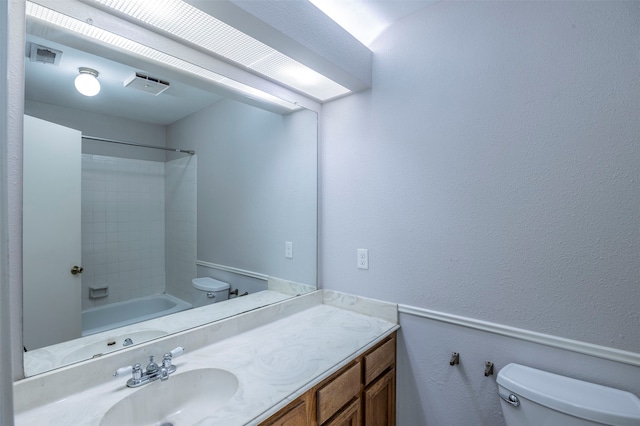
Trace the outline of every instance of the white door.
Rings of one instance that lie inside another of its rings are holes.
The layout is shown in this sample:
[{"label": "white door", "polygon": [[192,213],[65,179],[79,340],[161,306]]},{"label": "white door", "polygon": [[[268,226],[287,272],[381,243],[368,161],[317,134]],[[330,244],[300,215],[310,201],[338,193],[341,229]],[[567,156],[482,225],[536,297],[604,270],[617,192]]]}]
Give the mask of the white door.
[{"label": "white door", "polygon": [[81,274],[72,275],[71,271],[74,266],[81,267],[81,134],[82,132],[25,115],[24,127],[23,194],[23,337],[25,347],[29,350],[81,337]]}]

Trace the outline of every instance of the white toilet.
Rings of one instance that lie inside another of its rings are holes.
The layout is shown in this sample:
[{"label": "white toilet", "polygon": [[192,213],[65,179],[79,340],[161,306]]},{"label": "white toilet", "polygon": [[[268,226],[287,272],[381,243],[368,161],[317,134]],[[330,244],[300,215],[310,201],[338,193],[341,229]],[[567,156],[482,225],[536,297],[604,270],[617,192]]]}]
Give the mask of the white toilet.
[{"label": "white toilet", "polygon": [[192,280],[193,293],[192,302],[193,307],[195,308],[215,303],[229,299],[229,284],[209,277],[203,277],[201,278],[197,278]]},{"label": "white toilet", "polygon": [[640,399],[628,392],[566,377],[512,363],[501,369],[497,377],[502,410],[507,426],[577,426],[600,425],[623,426],[640,426]]}]

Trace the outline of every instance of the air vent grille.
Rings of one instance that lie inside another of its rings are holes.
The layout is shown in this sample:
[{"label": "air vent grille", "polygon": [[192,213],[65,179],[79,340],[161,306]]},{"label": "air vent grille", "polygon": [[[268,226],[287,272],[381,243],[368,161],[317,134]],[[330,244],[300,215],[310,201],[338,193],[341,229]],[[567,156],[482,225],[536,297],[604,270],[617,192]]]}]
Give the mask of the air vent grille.
[{"label": "air vent grille", "polygon": [[168,89],[171,84],[167,81],[166,81],[137,72],[136,72],[130,77],[124,81],[124,86],[145,92],[156,96]]},{"label": "air vent grille", "polygon": [[47,47],[33,43],[31,45],[29,57],[31,62],[41,62],[47,64],[59,65],[60,60],[62,55],[62,51],[61,51]]}]

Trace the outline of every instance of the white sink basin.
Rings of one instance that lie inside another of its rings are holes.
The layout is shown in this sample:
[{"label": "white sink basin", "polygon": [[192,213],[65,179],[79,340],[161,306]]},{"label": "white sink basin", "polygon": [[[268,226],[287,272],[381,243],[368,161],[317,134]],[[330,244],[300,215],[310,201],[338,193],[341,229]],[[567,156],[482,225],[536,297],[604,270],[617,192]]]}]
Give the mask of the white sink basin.
[{"label": "white sink basin", "polygon": [[163,382],[159,380],[142,386],[133,393],[113,405],[105,414],[101,421],[99,426],[121,426],[125,425],[148,426],[157,426],[161,424],[192,425],[213,414],[215,410],[227,403],[237,391],[239,384],[237,377],[228,371],[214,368],[190,370],[183,373],[177,372],[171,375],[168,380]]}]

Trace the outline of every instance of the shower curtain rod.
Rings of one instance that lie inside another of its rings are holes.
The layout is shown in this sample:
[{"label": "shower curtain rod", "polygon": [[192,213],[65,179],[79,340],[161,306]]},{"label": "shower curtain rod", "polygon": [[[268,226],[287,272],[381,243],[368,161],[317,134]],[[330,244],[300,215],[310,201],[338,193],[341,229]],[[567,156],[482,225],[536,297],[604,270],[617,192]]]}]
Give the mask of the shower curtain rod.
[{"label": "shower curtain rod", "polygon": [[94,137],[92,136],[82,135],[82,138],[85,139],[106,142],[119,144],[146,148],[159,149],[173,152],[186,153],[191,155],[195,155],[195,150],[186,150],[170,148],[142,144],[109,139]]}]

